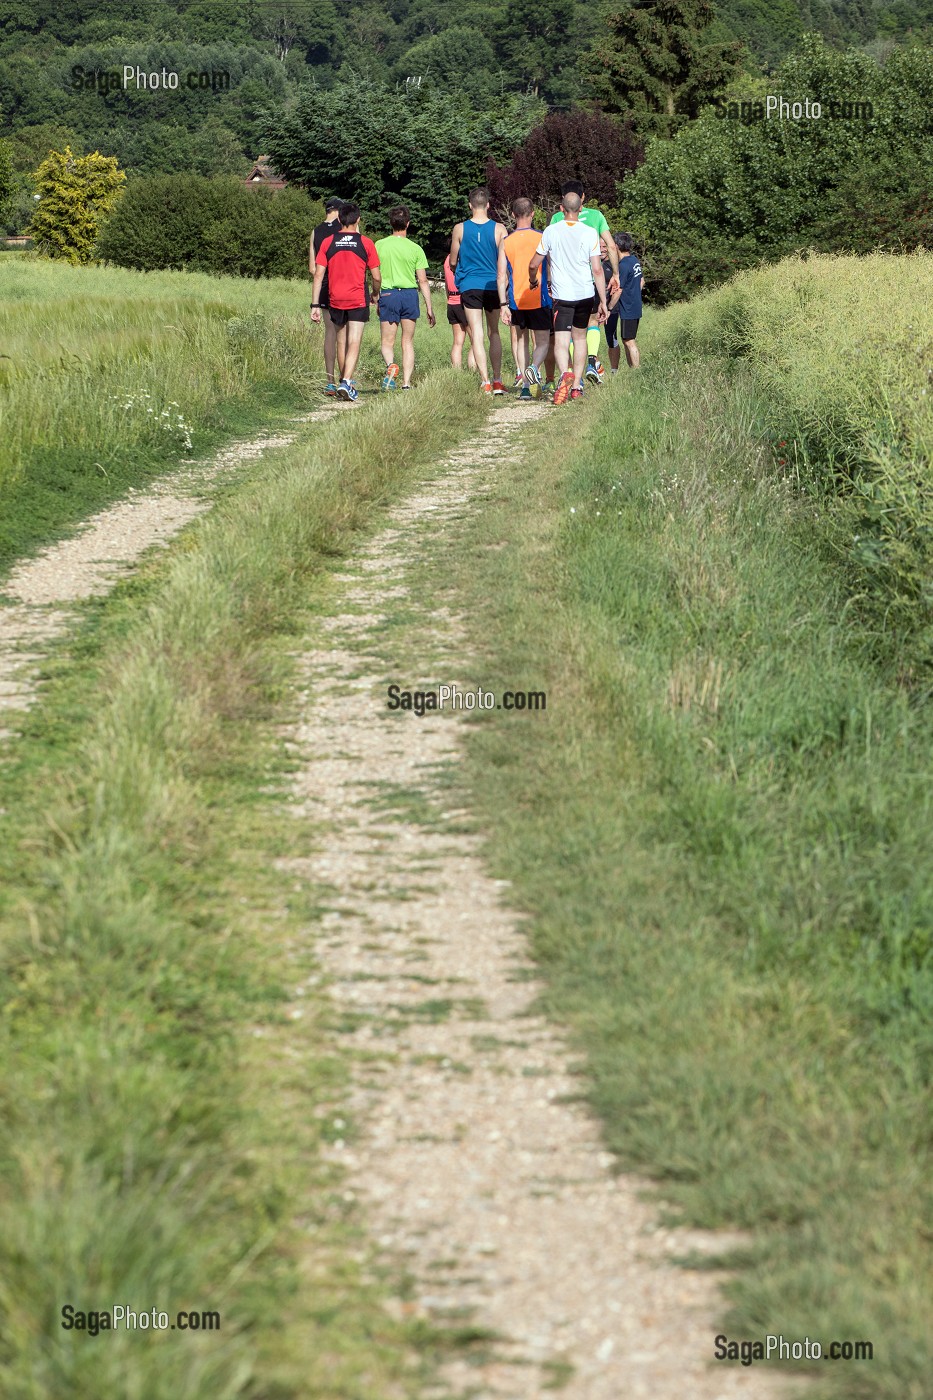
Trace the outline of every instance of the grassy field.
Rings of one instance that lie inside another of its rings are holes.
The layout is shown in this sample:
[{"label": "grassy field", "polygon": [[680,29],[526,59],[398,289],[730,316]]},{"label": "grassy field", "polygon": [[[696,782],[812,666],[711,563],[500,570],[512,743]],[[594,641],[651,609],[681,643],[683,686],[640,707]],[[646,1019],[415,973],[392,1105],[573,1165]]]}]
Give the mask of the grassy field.
[{"label": "grassy field", "polygon": [[[574,418],[573,454],[547,423],[531,460],[498,474],[495,507],[475,517],[458,549],[446,549],[434,580],[464,598],[484,685],[548,689],[547,715],[472,727],[470,803],[488,833],[490,861],[532,916],[533,943],[548,981],[547,1006],[567,1026],[589,1062],[592,1100],[621,1163],[649,1171],[677,1215],[705,1226],[738,1226],[754,1232],[729,1295],[728,1335],[873,1341],[874,1361],[816,1367],[812,1394],[848,1400],[926,1400],[931,1364],[931,1181],[929,1096],[933,1057],[933,866],[933,714],[878,653],[877,637],[852,605],[848,495],[802,491],[784,445],[805,419],[780,420],[781,403],[799,402],[810,381],[799,356],[775,287],[793,288],[797,266],[740,281],[746,307],[768,305],[783,359],[766,354],[764,326],[739,360],[709,355],[709,300],[649,319],[641,373],[620,378]],[[818,340],[828,320],[854,356],[860,328],[843,282],[839,316],[824,273],[820,316],[808,333]],[[917,263],[904,259],[904,288]]]},{"label": "grassy field", "polygon": [[[44,542],[130,488],[207,449],[229,433],[255,431],[289,412],[318,405],[323,384],[322,333],[309,320],[310,282],[224,278],[178,272],[145,274],[117,268],[76,268],[18,255],[0,264],[0,571],[22,552]],[[418,348],[423,370],[442,363],[448,343],[421,329]],[[375,333],[369,334],[360,383],[374,385],[381,366]]]},{"label": "grassy field", "polygon": [[[275,857],[291,853],[290,822],[280,813],[284,755],[269,720],[286,693],[299,618],[326,585],[324,570],[434,453],[477,425],[487,408],[469,380],[428,375],[420,390],[308,430],[296,446],[257,467],[253,478],[113,599],[93,606],[75,658],[53,663],[46,701],[27,716],[12,760],[0,770],[0,1005],[4,1072],[0,1189],[0,1392],[14,1400],[134,1395],[140,1400],[217,1400],[237,1396],[377,1400],[416,1394],[434,1342],[424,1324],[398,1325],[384,1312],[378,1268],[320,1148],[335,1136],[345,1068],[333,1054],[326,1001],[314,990],[313,893],[276,874]],[[217,1309],[219,1333],[153,1332],[96,1337],[62,1330],[60,1308],[69,1302],[75,1309]],[[178,324],[211,324],[190,280],[177,279],[172,313]],[[151,337],[110,305],[117,335]],[[224,343],[220,312],[202,350]],[[184,357],[176,372],[195,376],[194,358]],[[44,313],[49,326],[63,313],[54,303]]]},{"label": "grassy field", "polygon": [[[928,686],[933,658],[933,253],[922,252],[906,257],[881,254],[859,259],[831,255],[789,260],[759,272],[741,274],[728,285],[671,311],[665,322],[665,346],[694,355],[726,355],[747,364],[768,407],[766,423],[777,452],[804,485],[843,498],[838,545],[863,628],[872,632],[878,651],[900,668],[904,678]],[[884,311],[879,319],[876,302],[882,288]]]}]

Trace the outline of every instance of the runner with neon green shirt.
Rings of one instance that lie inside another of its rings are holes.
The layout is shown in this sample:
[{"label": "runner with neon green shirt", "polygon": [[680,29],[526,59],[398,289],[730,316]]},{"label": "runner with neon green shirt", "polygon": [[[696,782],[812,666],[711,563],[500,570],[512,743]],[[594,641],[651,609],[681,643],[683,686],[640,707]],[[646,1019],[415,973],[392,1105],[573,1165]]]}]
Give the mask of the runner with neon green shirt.
[{"label": "runner with neon green shirt", "polygon": [[[579,222],[594,229],[604,241],[613,273],[606,289],[610,302],[619,290],[619,256],[607,220],[599,209],[586,207],[584,202],[579,214]],[[594,288],[594,297],[592,319],[587,331],[587,361],[586,378],[593,383],[602,383],[605,377],[598,360],[600,337],[600,328],[597,318],[599,303]],[[570,180],[561,185],[561,195],[575,194],[585,201],[584,186],[579,180]],[[551,223],[561,222],[565,215],[559,210],[552,216]]]},{"label": "runner with neon green shirt", "polygon": [[376,243],[382,272],[382,290],[379,297],[378,312],[381,328],[381,349],[386,368],[382,386],[386,390],[395,389],[400,367],[394,360],[396,336],[400,324],[402,332],[402,389],[409,389],[415,361],[414,342],[415,324],[420,315],[419,288],[424,298],[429,325],[434,328],[435,320],[427,274],[427,258],[422,248],[407,236],[411,213],[404,205],[390,210],[389,220],[392,233]]}]

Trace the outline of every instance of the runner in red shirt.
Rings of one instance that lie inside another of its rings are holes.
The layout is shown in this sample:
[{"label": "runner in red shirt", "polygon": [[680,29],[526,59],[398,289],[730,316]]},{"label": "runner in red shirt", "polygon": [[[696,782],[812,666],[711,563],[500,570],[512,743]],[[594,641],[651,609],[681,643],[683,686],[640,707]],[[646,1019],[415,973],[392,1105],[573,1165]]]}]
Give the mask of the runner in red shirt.
[{"label": "runner in red shirt", "polygon": [[[353,402],[359,397],[353,377],[358,361],[364,327],[370,316],[370,300],[377,301],[381,285],[380,261],[373,242],[359,231],[361,212],[357,205],[348,203],[341,207],[339,215],[340,231],[323,241],[318,252],[313,288],[311,317],[313,321],[321,321],[320,295],[325,273],[327,277],[330,317],[337,330],[338,358],[343,367],[343,376],[337,388],[338,397]],[[366,280],[368,270],[372,285],[371,298],[367,295]]]}]

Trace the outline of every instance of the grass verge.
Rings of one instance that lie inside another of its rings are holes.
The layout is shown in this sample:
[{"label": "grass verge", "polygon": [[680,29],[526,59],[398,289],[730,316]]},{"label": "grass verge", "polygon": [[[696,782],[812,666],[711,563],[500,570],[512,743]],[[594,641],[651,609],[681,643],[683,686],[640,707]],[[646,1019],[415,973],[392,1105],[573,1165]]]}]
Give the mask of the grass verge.
[{"label": "grass verge", "polygon": [[[57,536],[95,510],[237,432],[250,432],[302,407],[323,402],[323,332],[307,320],[310,282],[279,279],[254,280],[172,272],[147,274],[106,267],[70,267],[38,258],[17,258],[0,268],[0,572],[21,554]],[[420,331],[418,357],[425,373],[443,362],[450,344],[446,335]],[[360,383],[375,386],[383,371],[378,349],[371,336],[361,363]]]},{"label": "grass verge", "polygon": [[[268,726],[285,694],[294,629],[317,589],[326,560],[339,555],[424,462],[478,422],[486,410],[470,380],[444,377],[362,414],[349,414],[289,452],[185,535],[170,556],[95,608],[77,661],[61,661],[43,705],[27,717],[14,759],[0,774],[5,875],[0,902],[0,1036],[5,1066],[0,1163],[0,1390],[12,1400],[133,1395],[142,1400],[315,1397],[381,1400],[412,1393],[430,1337],[385,1313],[379,1279],[321,1145],[332,1138],[344,1072],[328,1048],[306,925],[313,919],[306,890],[284,889],[274,858],[292,853],[289,818],[277,818],[285,760]],[[220,1331],[91,1334],[61,1328],[63,1305],[82,1310],[218,1310]]]},{"label": "grass verge", "polygon": [[841,1400],[921,1400],[929,1392],[931,1299],[929,1079],[933,1062],[933,975],[928,938],[933,912],[932,715],[878,670],[870,643],[854,625],[837,547],[845,508],[800,495],[773,463],[767,409],[747,371],[662,356],[656,336],[643,368],[573,412],[573,460],[548,419],[526,461],[500,467],[493,501],[437,563],[434,583],[455,589],[478,653],[477,672],[490,690],[547,688],[547,713],[475,718],[469,730],[470,804],[488,834],[489,861],[532,917],[533,947],[547,977],[547,1009],[568,1026],[590,1065],[592,1101],[621,1164],[650,1171],[677,1215],[702,1226],[752,1229],[722,1327],[731,1336],[874,1342],[874,1361],[820,1366],[812,1374],[813,1394]]}]

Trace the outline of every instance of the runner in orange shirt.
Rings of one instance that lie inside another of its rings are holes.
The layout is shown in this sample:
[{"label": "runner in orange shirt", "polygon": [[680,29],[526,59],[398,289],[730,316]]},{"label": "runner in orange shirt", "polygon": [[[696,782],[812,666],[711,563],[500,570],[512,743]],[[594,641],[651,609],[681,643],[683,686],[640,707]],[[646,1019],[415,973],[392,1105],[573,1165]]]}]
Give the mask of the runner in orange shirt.
[{"label": "runner in orange shirt", "polygon": [[[504,239],[499,252],[498,269],[498,286],[502,320],[515,328],[518,333],[515,347],[516,365],[522,376],[521,398],[527,399],[540,394],[543,378],[539,367],[547,357],[552,326],[552,308],[546,268],[534,287],[530,284],[529,265],[537,249],[542,233],[532,227],[534,208],[531,199],[520,197],[513,202],[512,211],[516,220],[515,230]],[[534,337],[534,347],[530,363],[528,357],[528,332]]]}]

